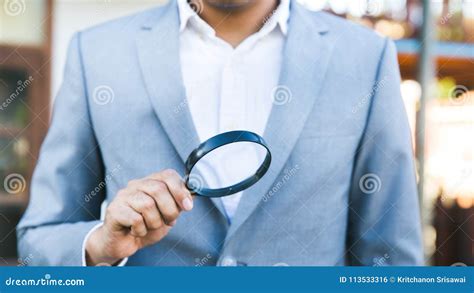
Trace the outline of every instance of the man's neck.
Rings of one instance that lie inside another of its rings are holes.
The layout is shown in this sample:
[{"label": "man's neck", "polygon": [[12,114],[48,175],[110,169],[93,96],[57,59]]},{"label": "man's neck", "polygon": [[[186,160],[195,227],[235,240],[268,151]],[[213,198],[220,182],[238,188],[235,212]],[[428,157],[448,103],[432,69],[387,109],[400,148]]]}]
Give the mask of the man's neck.
[{"label": "man's neck", "polygon": [[261,0],[253,1],[239,7],[228,7],[224,8],[212,3],[212,1],[216,2],[216,0],[204,0],[201,2],[203,6],[200,17],[208,23],[216,32],[217,36],[227,42],[234,47],[236,47],[249,36],[259,31],[264,24],[266,20],[268,20],[277,8],[279,4],[280,0]]}]

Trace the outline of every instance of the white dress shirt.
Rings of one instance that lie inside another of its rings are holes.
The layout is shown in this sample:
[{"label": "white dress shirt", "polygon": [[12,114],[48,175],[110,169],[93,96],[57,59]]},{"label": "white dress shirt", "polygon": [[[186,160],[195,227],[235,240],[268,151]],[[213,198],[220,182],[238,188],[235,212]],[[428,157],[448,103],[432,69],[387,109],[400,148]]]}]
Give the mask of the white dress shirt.
[{"label": "white dress shirt", "polygon": [[[235,48],[216,36],[215,30],[197,15],[185,0],[178,0],[180,19],[180,48],[181,64],[184,83],[186,89],[189,108],[200,140],[204,141],[220,133],[235,130],[247,130],[263,135],[274,101],[272,94],[278,85],[283,51],[289,15],[289,0],[282,0],[276,11],[271,15],[258,32],[250,36]],[[217,165],[212,163],[213,174],[210,170],[200,170],[206,182],[212,177],[215,186],[225,186],[227,182],[231,183],[234,177],[243,177],[238,173],[245,174],[249,166],[258,166],[264,153],[260,152],[253,156],[248,156],[244,150],[239,154],[237,149],[232,149],[232,156],[223,154]],[[229,222],[234,215],[241,197],[242,193],[222,198]],[[245,160],[245,164],[239,163]]]},{"label": "white dress shirt", "polygon": [[[278,84],[290,10],[290,0],[281,0],[278,7],[266,21],[262,21],[262,29],[247,38],[235,48],[216,36],[215,30],[197,15],[186,0],[178,0],[180,23],[180,52],[182,72],[187,95],[187,102],[200,140],[204,141],[220,133],[235,130],[247,130],[263,135],[274,101],[273,93]],[[226,157],[218,162],[218,166],[212,164],[213,170],[199,170],[205,179],[211,184],[224,184],[244,170],[235,167],[240,166],[258,165],[265,153],[259,152],[252,156],[233,148],[231,157]],[[238,206],[242,193],[221,198],[230,222]],[[99,224],[90,231],[83,241],[83,265],[86,265],[85,256],[85,244],[88,238],[101,224]],[[128,259],[124,259],[118,266],[124,265]],[[247,164],[241,164],[241,160],[245,160]]]}]

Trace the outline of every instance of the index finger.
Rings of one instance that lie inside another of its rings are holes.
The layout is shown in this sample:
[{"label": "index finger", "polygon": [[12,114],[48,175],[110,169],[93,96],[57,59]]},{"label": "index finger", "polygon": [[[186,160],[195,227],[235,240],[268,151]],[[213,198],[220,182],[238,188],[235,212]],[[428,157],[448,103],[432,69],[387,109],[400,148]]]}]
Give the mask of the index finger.
[{"label": "index finger", "polygon": [[190,192],[186,187],[184,182],[180,175],[174,170],[169,169],[149,176],[150,179],[158,180],[163,182],[167,185],[170,192],[174,198],[176,202],[180,208],[186,211],[192,210],[193,206],[193,198]]}]

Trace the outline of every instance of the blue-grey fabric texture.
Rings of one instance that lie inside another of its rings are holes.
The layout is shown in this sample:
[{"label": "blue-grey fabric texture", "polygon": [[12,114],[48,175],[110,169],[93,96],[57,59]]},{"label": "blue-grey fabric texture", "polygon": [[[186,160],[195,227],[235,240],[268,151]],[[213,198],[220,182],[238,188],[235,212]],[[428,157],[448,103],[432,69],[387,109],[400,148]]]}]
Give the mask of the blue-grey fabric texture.
[{"label": "blue-grey fabric texture", "polygon": [[[129,258],[128,266],[184,266],[229,264],[255,266],[290,265],[421,265],[423,260],[420,218],[410,131],[400,91],[400,76],[394,43],[367,29],[326,13],[309,11],[292,0],[288,35],[285,47],[280,84],[290,94],[284,103],[275,103],[264,135],[273,155],[273,162],[266,176],[244,193],[233,221],[229,225],[220,199],[196,198],[193,211],[182,214],[176,225],[162,241],[141,250]],[[43,145],[38,163],[32,179],[30,204],[18,227],[19,251],[22,257],[32,255],[30,265],[81,266],[83,240],[89,230],[100,222],[101,202],[112,201],[118,190],[126,186],[127,182],[166,169],[174,169],[184,175],[184,161],[199,142],[187,104],[179,57],[179,17],[176,3],[172,1],[165,5],[76,33],[70,44],[63,84],[56,99],[51,127]]]}]

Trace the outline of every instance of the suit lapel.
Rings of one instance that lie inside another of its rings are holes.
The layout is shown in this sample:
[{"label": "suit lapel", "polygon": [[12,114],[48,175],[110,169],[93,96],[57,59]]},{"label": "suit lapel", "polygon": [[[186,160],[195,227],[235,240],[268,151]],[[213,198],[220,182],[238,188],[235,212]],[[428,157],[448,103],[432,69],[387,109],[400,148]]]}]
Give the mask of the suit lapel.
[{"label": "suit lapel", "polygon": [[326,40],[325,35],[327,28],[325,24],[317,20],[317,18],[294,1],[292,3],[289,31],[285,48],[280,81],[280,85],[291,92],[291,101],[280,105],[274,104],[265,132],[264,137],[272,152],[273,160],[268,173],[256,184],[244,192],[226,238],[226,243],[248,218],[277,179],[289,157],[295,144],[314,105],[315,101],[320,94],[320,90],[328,65],[332,49],[331,43]]},{"label": "suit lapel", "polygon": [[[198,146],[200,142],[189,110],[182,76],[179,52],[179,16],[176,1],[171,1],[164,7],[158,8],[156,13],[152,13],[148,22],[143,25],[137,39],[137,48],[139,60],[146,86],[153,108],[170,140],[183,162],[185,161],[194,148]],[[212,199],[217,208],[225,215],[222,203],[219,199]]]}]

